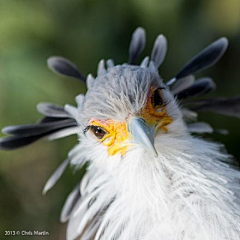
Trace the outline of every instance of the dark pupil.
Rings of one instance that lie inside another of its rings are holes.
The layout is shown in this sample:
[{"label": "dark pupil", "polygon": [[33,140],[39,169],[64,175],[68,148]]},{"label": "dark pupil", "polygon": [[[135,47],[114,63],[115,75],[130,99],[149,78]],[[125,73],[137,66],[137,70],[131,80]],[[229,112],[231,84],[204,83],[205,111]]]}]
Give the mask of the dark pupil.
[{"label": "dark pupil", "polygon": [[161,90],[157,89],[153,92],[152,99],[152,105],[155,107],[164,105],[164,103],[160,93],[160,91]]},{"label": "dark pupil", "polygon": [[102,128],[98,126],[92,126],[94,125],[90,126],[90,128],[95,135],[98,139],[102,139],[106,133]]}]

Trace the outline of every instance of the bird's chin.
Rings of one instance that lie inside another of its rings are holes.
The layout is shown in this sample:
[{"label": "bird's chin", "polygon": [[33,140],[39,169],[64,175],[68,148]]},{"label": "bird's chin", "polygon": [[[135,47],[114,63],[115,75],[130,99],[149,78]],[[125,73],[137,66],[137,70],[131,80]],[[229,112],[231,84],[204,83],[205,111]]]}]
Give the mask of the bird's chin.
[{"label": "bird's chin", "polygon": [[[107,156],[110,157],[111,161],[116,161],[113,159],[120,159],[124,160],[129,158],[129,157],[133,158],[132,157],[137,161],[138,158],[143,158],[141,157],[150,158],[148,157],[156,158],[158,155],[157,151],[151,151],[147,148],[146,147],[139,144],[131,143],[126,144],[121,146],[115,146],[112,148],[108,149]],[[139,157],[136,157],[137,156]]]}]

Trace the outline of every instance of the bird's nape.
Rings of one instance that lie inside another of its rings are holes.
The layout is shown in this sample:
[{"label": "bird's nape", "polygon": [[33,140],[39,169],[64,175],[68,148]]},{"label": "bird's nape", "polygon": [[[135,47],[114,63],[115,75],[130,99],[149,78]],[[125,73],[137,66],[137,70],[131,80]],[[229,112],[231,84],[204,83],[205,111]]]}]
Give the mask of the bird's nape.
[{"label": "bird's nape", "polygon": [[167,39],[161,34],[156,39],[150,57],[145,57],[139,66],[134,64],[143,50],[146,42],[144,28],[137,28],[133,34],[130,45],[128,62],[117,66],[111,59],[99,62],[96,79],[90,73],[86,78],[71,61],[57,56],[48,59],[48,67],[57,74],[77,79],[85,83],[88,89],[85,95],[81,94],[76,97],[77,107],[67,105],[63,107],[50,103],[40,103],[36,109],[45,116],[36,124],[5,127],[2,132],[10,135],[0,140],[0,149],[11,150],[26,146],[44,137],[55,139],[74,134],[78,134],[79,142],[68,154],[67,158],[48,180],[43,190],[44,194],[54,186],[69,164],[86,169],[85,175],[70,194],[66,201],[61,214],[61,222],[68,222],[67,239],[72,240],[78,237],[82,240],[92,239],[99,240],[109,239],[128,240],[142,239],[147,240],[163,239],[192,240],[208,239],[215,240],[235,240],[240,238],[240,230],[239,171],[226,164],[230,157],[221,151],[221,145],[198,138],[198,134],[218,132],[210,124],[197,121],[198,113],[208,111],[229,116],[240,117],[240,96],[232,98],[199,98],[215,89],[214,81],[207,77],[196,79],[193,74],[212,66],[219,60],[227,49],[228,43],[227,38],[220,38],[191,59],[176,75],[165,83],[158,72],[167,52]]}]

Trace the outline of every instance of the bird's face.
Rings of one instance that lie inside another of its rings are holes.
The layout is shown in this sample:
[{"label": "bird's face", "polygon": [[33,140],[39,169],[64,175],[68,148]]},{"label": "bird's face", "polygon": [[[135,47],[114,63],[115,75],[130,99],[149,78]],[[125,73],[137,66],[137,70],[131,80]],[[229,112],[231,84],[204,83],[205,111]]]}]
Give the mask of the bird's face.
[{"label": "bird's face", "polygon": [[[113,156],[117,154],[123,156],[127,154],[131,149],[138,148],[142,148],[154,155],[157,156],[157,151],[154,145],[155,138],[168,133],[168,127],[175,119],[177,109],[176,104],[172,96],[162,82],[158,75],[152,73],[147,69],[136,67],[120,67],[96,80],[96,84],[91,96],[91,89],[87,96],[83,111],[86,115],[86,123],[84,134],[89,143],[100,145],[106,151],[108,156]],[[97,94],[98,98],[91,98]],[[108,83],[108,88],[104,88]],[[88,110],[92,111],[90,114]]]}]

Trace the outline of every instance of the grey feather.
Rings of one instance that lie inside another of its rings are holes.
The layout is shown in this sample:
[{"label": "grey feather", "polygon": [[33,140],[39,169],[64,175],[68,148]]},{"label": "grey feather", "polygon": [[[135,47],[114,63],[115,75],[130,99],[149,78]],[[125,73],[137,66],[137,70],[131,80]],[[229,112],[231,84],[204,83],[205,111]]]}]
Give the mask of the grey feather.
[{"label": "grey feather", "polygon": [[216,113],[234,117],[240,118],[240,96],[236,96],[238,97],[228,98],[215,98],[197,101],[195,101],[187,103],[193,111],[208,111]]},{"label": "grey feather", "polygon": [[189,132],[196,133],[213,133],[213,129],[208,123],[202,122],[195,122],[197,123],[193,123],[187,124],[187,129],[188,127]]},{"label": "grey feather", "polygon": [[89,182],[89,178],[90,178],[88,173],[85,173],[85,174],[81,181],[80,189],[81,193],[84,193],[87,186]]},{"label": "grey feather", "polygon": [[215,89],[216,85],[215,84],[211,78],[202,78],[198,79],[188,88],[176,94],[176,97],[179,99],[184,99],[194,97],[198,97],[203,95]]},{"label": "grey feather", "polygon": [[13,136],[2,138],[0,140],[0,149],[3,150],[14,150],[28,145],[38,140],[44,136],[44,134],[40,135],[42,136],[36,135],[38,136],[30,136],[26,137],[22,136]]},{"label": "grey feather", "polygon": [[107,73],[107,71],[105,67],[105,61],[104,60],[100,60],[98,65],[97,76],[100,76],[106,73]]},{"label": "grey feather", "polygon": [[173,84],[178,80],[176,79],[178,78],[174,77],[169,80],[168,81],[166,84],[167,86],[171,86]]},{"label": "grey feather", "polygon": [[68,165],[70,161],[70,158],[67,158],[54,172],[48,180],[45,185],[43,190],[43,194],[46,194],[47,192],[48,191],[53,187],[62,175]]},{"label": "grey feather", "polygon": [[95,235],[96,235],[97,230],[99,227],[100,223],[101,223],[99,219],[101,219],[101,214],[97,214],[90,223],[89,226],[86,227],[86,229],[81,237],[81,240],[93,240]]},{"label": "grey feather", "polygon": [[78,108],[78,112],[81,112],[84,105],[85,97],[83,94],[80,94],[76,96],[75,99],[76,104],[77,102]]},{"label": "grey feather", "polygon": [[57,56],[53,56],[53,57],[48,58],[47,63],[49,68],[54,72],[60,75],[66,76],[78,79],[84,82],[86,82],[86,78],[83,75],[77,68],[75,64],[74,64],[70,61],[62,57]]},{"label": "grey feather", "polygon": [[78,108],[69,104],[67,104],[64,106],[64,110],[68,113],[76,120],[76,117],[79,117],[80,113],[78,110]]},{"label": "grey feather", "polygon": [[158,68],[162,63],[165,58],[167,50],[167,41],[165,36],[163,35],[159,35],[156,39],[154,45],[151,55],[151,59],[154,63],[157,69]]},{"label": "grey feather", "polygon": [[46,117],[38,124],[14,126],[12,126],[6,127],[2,129],[2,132],[6,134],[13,134],[13,136],[11,136],[0,139],[0,149],[7,150],[14,150],[28,145],[42,138],[62,130],[64,129],[73,127],[77,125],[76,121],[72,119],[66,119],[58,118]]},{"label": "grey feather", "polygon": [[[79,224],[81,224],[81,221],[88,208],[87,206],[84,206],[82,210],[78,215],[74,216],[75,213],[78,208],[82,206],[83,205],[81,205],[84,200],[84,198],[79,198],[71,211],[71,216],[68,223],[67,230],[67,240],[71,240],[75,239],[81,235],[82,233],[82,232],[78,230]],[[88,196],[84,196],[85,198]]]},{"label": "grey feather", "polygon": [[90,89],[93,87],[95,79],[92,75],[93,74],[89,74],[87,77],[86,84],[87,84],[87,88]]},{"label": "grey feather", "polygon": [[43,115],[51,117],[66,118],[71,118],[71,115],[65,111],[63,107],[50,103],[39,103],[37,106],[37,108],[38,112],[43,114]]},{"label": "grey feather", "polygon": [[80,198],[81,197],[80,188],[79,183],[69,195],[65,203],[61,212],[60,221],[62,222],[67,222],[71,214],[73,209],[77,202]]},{"label": "grey feather", "polygon": [[47,139],[52,141],[53,140],[54,140],[66,137],[74,134],[78,134],[80,132],[80,128],[77,126],[73,127],[70,127],[56,132],[47,136]]},{"label": "grey feather", "polygon": [[72,119],[61,119],[61,121],[55,121],[43,123],[35,124],[21,125],[13,126],[9,126],[2,129],[2,132],[6,134],[11,134],[21,136],[25,136],[25,137],[37,135],[45,133],[49,131],[51,131],[65,128],[70,127],[77,126],[76,121]]},{"label": "grey feather", "polygon": [[196,120],[198,116],[198,114],[197,113],[186,108],[182,108],[181,110],[183,117],[187,120]]},{"label": "grey feather", "polygon": [[112,59],[108,59],[106,63],[107,65],[107,69],[109,69],[113,67],[114,67],[114,61]]},{"label": "grey feather", "polygon": [[215,64],[222,56],[226,50],[228,46],[228,42],[227,38],[223,37],[214,42],[204,49],[187,63],[183,68],[176,76],[177,79],[179,79],[196,72],[201,71]]},{"label": "grey feather", "polygon": [[192,75],[190,75],[180,79],[172,86],[171,91],[174,95],[188,88],[194,83],[195,79],[196,78]]},{"label": "grey feather", "polygon": [[150,60],[149,67],[151,73],[156,73],[157,71],[155,64],[152,60]]},{"label": "grey feather", "polygon": [[83,94],[80,94],[75,97],[75,101],[78,105],[82,105],[84,101],[85,97]]},{"label": "grey feather", "polygon": [[140,27],[136,29],[133,34],[132,37],[129,49],[129,64],[134,64],[137,58],[140,54],[144,48],[145,47],[146,39],[145,34],[145,30],[142,28]]},{"label": "grey feather", "polygon": [[56,122],[64,120],[62,119],[64,118],[51,117],[45,116],[41,119],[40,120],[38,123],[40,124],[45,123]]},{"label": "grey feather", "polygon": [[148,66],[149,62],[149,57],[145,57],[141,63],[140,65],[141,67],[146,68]]}]

